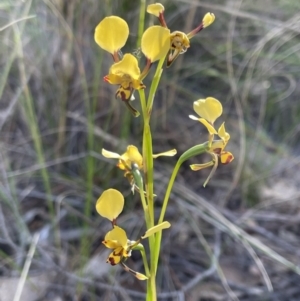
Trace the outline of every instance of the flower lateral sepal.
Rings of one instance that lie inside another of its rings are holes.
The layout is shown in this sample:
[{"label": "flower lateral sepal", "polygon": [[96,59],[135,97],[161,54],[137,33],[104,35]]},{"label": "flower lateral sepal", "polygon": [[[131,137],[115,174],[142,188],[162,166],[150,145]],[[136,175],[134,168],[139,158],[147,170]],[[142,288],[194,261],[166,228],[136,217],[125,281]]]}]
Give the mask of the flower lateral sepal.
[{"label": "flower lateral sepal", "polygon": [[130,273],[139,280],[142,280],[143,281],[148,279],[149,278],[145,275],[141,273],[135,271],[130,268],[127,265],[126,266],[124,262],[121,262],[121,264],[125,271]]}]

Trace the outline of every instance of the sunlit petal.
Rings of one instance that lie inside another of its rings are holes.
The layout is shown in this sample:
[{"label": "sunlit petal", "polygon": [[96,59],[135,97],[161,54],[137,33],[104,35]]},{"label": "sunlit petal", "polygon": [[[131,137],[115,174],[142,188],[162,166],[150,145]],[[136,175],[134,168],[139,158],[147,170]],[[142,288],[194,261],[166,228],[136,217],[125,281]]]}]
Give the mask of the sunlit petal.
[{"label": "sunlit petal", "polygon": [[115,220],[119,215],[122,211],[124,207],[124,198],[122,194],[117,190],[113,189],[109,189],[104,191],[97,201],[96,205],[96,209],[99,214],[103,217],[108,219],[111,221]]},{"label": "sunlit petal", "polygon": [[139,169],[141,169],[143,164],[143,160],[142,156],[139,151],[137,147],[133,145],[129,145],[127,148],[127,149],[126,153],[130,162],[130,166],[131,168],[131,164],[134,163],[138,165]]},{"label": "sunlit petal", "polygon": [[101,242],[108,248],[111,249],[115,249],[121,246],[119,242],[116,240],[105,240]]},{"label": "sunlit petal", "polygon": [[206,127],[208,131],[211,135],[216,134],[217,134],[217,132],[213,126],[206,120],[206,119],[202,118],[197,119]]},{"label": "sunlit petal", "polygon": [[129,28],[127,24],[124,20],[119,17],[115,16],[111,16],[103,19],[96,27],[94,37],[97,44],[103,49],[113,54],[123,47],[127,40],[129,33]]},{"label": "sunlit petal", "polygon": [[140,70],[138,66],[138,62],[136,58],[131,54],[126,53],[128,54],[125,54],[122,60],[118,62],[113,64],[110,69],[109,73],[112,74],[116,75],[121,76],[121,77],[125,75],[129,76],[133,79],[139,79],[140,74]]},{"label": "sunlit petal", "polygon": [[122,77],[118,75],[114,74],[109,74],[104,77],[104,81],[109,83],[113,85],[120,85],[122,82]]},{"label": "sunlit petal", "polygon": [[151,4],[147,6],[147,12],[156,16],[157,17],[159,17],[160,14],[164,12],[164,6],[160,3],[154,3],[156,4]]},{"label": "sunlit petal", "polygon": [[123,248],[121,247],[119,247],[115,249],[114,250],[109,256],[107,260],[107,263],[111,263],[109,264],[114,265],[119,264],[123,256],[122,255]]},{"label": "sunlit petal", "polygon": [[107,158],[115,158],[119,159],[120,157],[120,155],[116,153],[109,151],[108,151],[104,149],[102,149],[102,155]]},{"label": "sunlit petal", "polygon": [[232,153],[227,151],[223,151],[220,156],[220,162],[223,164],[228,164],[234,160],[234,157]]},{"label": "sunlit petal", "polygon": [[214,165],[214,162],[212,161],[209,162],[201,164],[194,164],[190,165],[190,168],[194,171],[196,171],[204,169],[210,167]]},{"label": "sunlit petal", "polygon": [[216,119],[221,115],[223,111],[222,104],[216,99],[212,97],[209,97],[205,99],[200,99],[194,102],[193,108],[198,115],[213,124]]},{"label": "sunlit petal", "polygon": [[166,28],[161,26],[150,26],[144,33],[141,40],[141,47],[142,51],[147,58],[152,62],[154,62],[166,56],[170,48],[170,33],[169,29]]},{"label": "sunlit petal", "polygon": [[165,221],[155,226],[148,229],[144,235],[143,237],[142,235],[142,239],[144,239],[158,232],[164,230],[162,229],[166,229],[170,227],[172,225],[167,221]]},{"label": "sunlit petal", "polygon": [[177,154],[177,150],[175,149],[174,149],[164,152],[156,154],[153,154],[152,157],[155,158],[159,157],[160,156],[166,156],[171,157]]},{"label": "sunlit petal", "polygon": [[202,22],[203,24],[203,28],[205,28],[212,24],[213,23],[215,19],[215,15],[212,13],[209,12],[206,14],[205,15]]},{"label": "sunlit petal", "polygon": [[224,121],[220,127],[219,126],[218,132],[218,136],[224,141],[225,145],[226,145],[230,138],[229,132],[228,134],[225,129],[225,125]]},{"label": "sunlit petal", "polygon": [[117,226],[114,226],[114,229],[108,232],[106,235],[104,240],[107,241],[118,241],[121,246],[125,248],[126,246],[127,248],[127,236],[125,231],[121,228]]},{"label": "sunlit petal", "polygon": [[147,276],[138,272],[135,272],[135,277],[139,280],[146,280],[149,278]]}]

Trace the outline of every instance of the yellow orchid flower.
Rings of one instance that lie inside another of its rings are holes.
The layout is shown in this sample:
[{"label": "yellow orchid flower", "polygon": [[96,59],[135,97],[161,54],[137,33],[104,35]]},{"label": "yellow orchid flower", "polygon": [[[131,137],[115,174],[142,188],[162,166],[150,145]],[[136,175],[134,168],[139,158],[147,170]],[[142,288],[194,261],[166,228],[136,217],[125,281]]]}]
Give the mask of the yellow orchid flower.
[{"label": "yellow orchid flower", "polygon": [[104,77],[104,81],[109,83],[113,85],[120,85],[116,93],[116,97],[122,100],[132,113],[135,117],[139,116],[139,112],[133,107],[131,105],[129,102],[131,100],[132,96],[134,90],[144,89],[146,87],[143,83],[140,78],[141,74],[136,57],[131,54],[125,54],[121,60],[115,63],[111,66],[109,70],[109,74]]},{"label": "yellow orchid flower", "polygon": [[106,234],[104,239],[102,243],[108,248],[113,250],[113,251],[109,256],[107,260],[111,265],[115,265],[119,263],[123,259],[121,258],[126,258],[131,256],[130,242],[127,237],[125,230],[117,226],[114,226],[113,230],[110,231]]},{"label": "yellow orchid flower", "polygon": [[[229,152],[224,150],[230,138],[230,134],[226,132],[224,121],[217,131],[214,127],[214,123],[216,119],[220,117],[223,111],[222,104],[216,99],[212,97],[208,97],[205,99],[200,99],[194,102],[193,109],[200,116],[198,117],[189,114],[190,119],[196,120],[202,123],[207,129],[209,133],[209,137],[210,147],[207,152],[212,156],[212,160],[206,163],[202,164],[196,164],[190,165],[191,169],[195,171],[203,169],[209,167],[213,166],[213,167],[208,177],[203,186],[205,187],[208,182],[214,173],[218,165],[219,160],[221,164],[227,164],[231,162],[234,158],[233,154]],[[218,135],[220,139],[218,140],[214,140],[214,135]]]},{"label": "yellow orchid flower", "polygon": [[119,159],[117,166],[119,169],[127,171],[125,172],[130,172],[133,164],[136,164],[138,167],[138,169],[142,169],[143,165],[143,159],[137,147],[133,145],[128,145],[127,148],[126,152],[121,155],[104,149],[102,149],[102,155],[107,158]]},{"label": "yellow orchid flower", "polygon": [[140,273],[134,271],[127,267],[122,261],[131,256],[132,250],[136,248],[140,243],[141,240],[147,238],[152,235],[158,232],[168,228],[172,225],[169,222],[165,221],[147,230],[144,235],[139,238],[138,240],[134,241],[129,240],[125,231],[121,228],[115,225],[114,225],[113,229],[106,234],[104,239],[102,242],[106,247],[113,250],[108,257],[106,262],[112,264],[110,265],[115,265],[120,263],[125,269],[127,271],[131,273],[140,280],[146,280],[148,277]]},{"label": "yellow orchid flower", "polygon": [[[170,42],[169,53],[167,61],[167,67],[169,67],[180,54],[185,53],[190,46],[190,39],[196,34],[213,23],[215,19],[215,15],[211,13],[207,13],[204,17],[201,23],[194,29],[190,33],[186,34],[180,31],[175,31],[170,34]],[[156,16],[159,20],[162,27],[167,28],[167,25],[164,16],[164,6],[160,3],[156,3],[147,6],[147,12]]]},{"label": "yellow orchid flower", "polygon": [[[140,171],[143,167],[143,158],[139,151],[137,147],[133,145],[129,145],[127,148],[126,152],[121,155],[113,152],[102,149],[102,155],[107,158],[119,159],[117,166],[119,168],[126,171],[125,176],[127,172],[131,172],[133,164],[138,165],[137,166]],[[174,149],[168,151],[156,154],[152,154],[153,158],[156,158],[160,156],[173,156],[178,152]]]},{"label": "yellow orchid flower", "polygon": [[117,218],[122,211],[124,207],[124,198],[122,194],[117,190],[113,189],[108,189],[103,192],[99,198],[96,203],[96,209],[99,214],[103,217],[109,219],[114,225]]},{"label": "yellow orchid flower", "polygon": [[189,115],[190,119],[197,120],[203,124],[207,129],[210,135],[218,134],[213,125],[216,119],[221,116],[221,115],[223,111],[222,104],[216,99],[212,97],[208,97],[205,99],[200,99],[194,102],[193,106],[194,110],[200,117],[201,118],[191,115]]},{"label": "yellow orchid flower", "polygon": [[202,164],[194,164],[190,165],[190,167],[193,171],[197,171],[205,168],[213,166],[213,167],[208,177],[203,185],[205,187],[206,185],[213,175],[218,166],[219,162],[224,165],[229,163],[233,161],[234,157],[232,153],[228,151],[224,151],[225,148],[230,138],[230,135],[226,132],[224,123],[223,123],[218,130],[218,136],[222,139],[218,140],[213,140],[210,149],[206,152],[212,156],[212,160],[206,163]]},{"label": "yellow orchid flower", "polygon": [[[102,155],[107,158],[118,159],[118,162],[117,167],[125,171],[124,175],[128,180],[132,188],[132,190],[133,194],[135,190],[139,191],[139,187],[136,184],[134,178],[134,170],[141,170],[143,167],[143,158],[139,151],[137,147],[133,145],[129,145],[127,148],[126,152],[121,155],[117,153],[102,149]],[[173,156],[178,152],[174,149],[168,151],[156,154],[151,155],[155,159],[160,156]]]},{"label": "yellow orchid flower", "polygon": [[131,54],[122,55],[121,49],[125,44],[129,35],[129,28],[125,20],[116,16],[111,16],[103,19],[96,27],[94,37],[97,44],[103,49],[111,53],[115,63],[111,67],[108,75],[104,77],[104,80],[109,83],[115,85],[120,85],[116,93],[116,98],[120,98],[130,110],[135,117],[139,116],[139,112],[128,102],[134,99],[132,95],[134,90],[144,89],[145,87],[142,81],[145,78],[149,71],[152,63],[165,56],[169,50],[169,30],[160,26],[152,26],[145,31],[141,40],[141,49],[147,58],[146,65],[141,73],[138,63],[137,58]]}]

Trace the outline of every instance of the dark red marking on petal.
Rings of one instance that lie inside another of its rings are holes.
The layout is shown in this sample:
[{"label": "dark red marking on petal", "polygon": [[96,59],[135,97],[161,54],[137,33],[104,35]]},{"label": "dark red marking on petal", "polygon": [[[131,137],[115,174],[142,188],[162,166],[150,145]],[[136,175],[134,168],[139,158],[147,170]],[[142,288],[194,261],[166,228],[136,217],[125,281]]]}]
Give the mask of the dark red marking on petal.
[{"label": "dark red marking on petal", "polygon": [[212,150],[214,151],[213,152],[218,155],[220,155],[222,150],[221,148],[216,148]]},{"label": "dark red marking on petal", "polygon": [[109,257],[106,262],[109,263],[114,266],[115,265],[117,264],[115,262],[114,259],[115,258]]},{"label": "dark red marking on petal", "polygon": [[227,160],[223,163],[221,163],[225,165],[230,163],[230,161],[231,163],[233,159],[233,155],[229,155],[227,158]]}]

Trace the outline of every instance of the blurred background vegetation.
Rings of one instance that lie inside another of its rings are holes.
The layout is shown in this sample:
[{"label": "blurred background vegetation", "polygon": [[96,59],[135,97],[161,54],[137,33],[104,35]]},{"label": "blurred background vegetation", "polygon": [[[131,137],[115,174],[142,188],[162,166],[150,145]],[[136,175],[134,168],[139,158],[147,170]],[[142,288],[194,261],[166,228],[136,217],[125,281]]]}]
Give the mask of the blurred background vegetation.
[{"label": "blurred background vegetation", "polygon": [[[220,167],[206,188],[201,187],[210,171],[192,172],[186,163],[177,180],[167,216],[173,227],[165,234],[159,274],[160,300],[299,300],[300,224],[299,188],[300,114],[300,2],[296,0],[213,0],[207,1],[161,0],[165,7],[165,18],[170,29],[188,32],[200,23],[205,13],[209,11],[216,15],[215,23],[194,37],[187,52],[179,57],[171,67],[164,70],[152,117],[154,153],[176,147],[179,155],[190,147],[206,140],[205,129],[188,118],[194,100],[212,95],[223,103],[227,131],[232,135],[227,149],[235,154],[235,161],[229,165]],[[0,5],[0,211],[0,299],[5,301],[68,300],[143,300],[144,285],[118,267],[112,267],[105,263],[108,251],[100,244],[110,225],[95,213],[94,204],[103,190],[111,187],[122,191],[126,197],[126,210],[120,221],[133,239],[143,232],[142,211],[137,196],[132,196],[129,186],[113,162],[100,156],[102,147],[122,154],[127,144],[141,145],[141,118],[132,119],[124,105],[114,98],[115,89],[102,81],[112,61],[111,57],[96,45],[93,38],[94,28],[104,16],[113,14],[123,17],[130,25],[130,38],[123,51],[132,52],[137,50],[136,43],[140,5],[154,1],[122,0],[1,0]],[[155,160],[157,205],[159,209],[166,184],[177,158]],[[142,269],[140,256],[134,253],[127,265],[137,270]],[[159,22],[146,14],[145,27]],[[188,163],[206,162],[204,157],[198,157]]]}]

